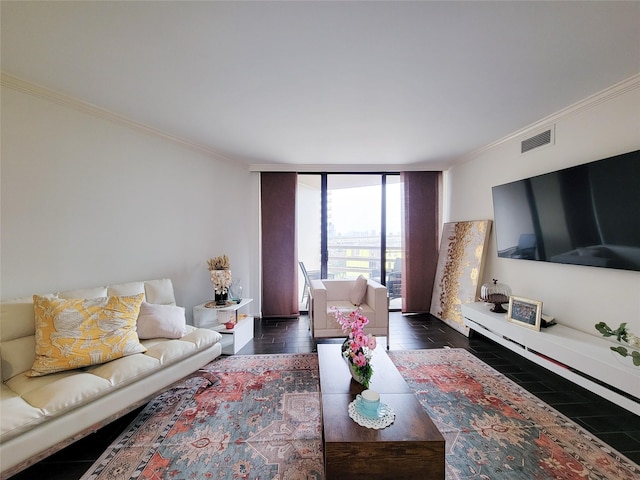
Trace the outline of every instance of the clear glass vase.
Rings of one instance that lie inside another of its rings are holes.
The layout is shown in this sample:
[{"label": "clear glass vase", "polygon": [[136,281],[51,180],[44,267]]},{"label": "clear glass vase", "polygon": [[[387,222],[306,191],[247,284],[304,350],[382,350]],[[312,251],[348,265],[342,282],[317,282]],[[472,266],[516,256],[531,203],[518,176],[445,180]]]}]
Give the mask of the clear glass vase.
[{"label": "clear glass vase", "polygon": [[243,288],[241,284],[239,279],[234,281],[233,281],[230,287],[229,288],[229,294],[230,300],[235,302],[238,303],[242,300]]}]

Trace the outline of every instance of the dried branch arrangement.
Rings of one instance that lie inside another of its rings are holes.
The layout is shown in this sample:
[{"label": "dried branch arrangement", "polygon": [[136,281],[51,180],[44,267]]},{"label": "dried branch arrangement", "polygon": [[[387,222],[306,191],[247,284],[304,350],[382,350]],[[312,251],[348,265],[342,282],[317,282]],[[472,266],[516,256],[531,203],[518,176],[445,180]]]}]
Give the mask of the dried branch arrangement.
[{"label": "dried branch arrangement", "polygon": [[221,256],[216,257],[208,259],[208,270],[230,270],[230,262],[228,257],[226,254]]}]

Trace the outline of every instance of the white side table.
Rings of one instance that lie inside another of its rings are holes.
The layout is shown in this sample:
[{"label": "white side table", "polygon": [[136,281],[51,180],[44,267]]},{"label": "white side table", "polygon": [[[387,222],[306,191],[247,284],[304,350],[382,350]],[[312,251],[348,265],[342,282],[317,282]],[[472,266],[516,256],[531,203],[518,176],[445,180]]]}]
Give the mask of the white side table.
[{"label": "white side table", "polygon": [[[193,316],[194,326],[204,328],[215,330],[221,333],[223,337],[221,341],[222,347],[222,353],[226,355],[231,355],[235,354],[250,341],[254,338],[254,320],[252,316],[239,315],[238,310],[252,302],[251,298],[243,298],[240,303],[222,307],[205,307],[209,302],[193,307]],[[219,323],[218,318],[218,312],[222,311],[227,312],[234,312],[236,323],[234,329],[227,329],[224,324]]]}]

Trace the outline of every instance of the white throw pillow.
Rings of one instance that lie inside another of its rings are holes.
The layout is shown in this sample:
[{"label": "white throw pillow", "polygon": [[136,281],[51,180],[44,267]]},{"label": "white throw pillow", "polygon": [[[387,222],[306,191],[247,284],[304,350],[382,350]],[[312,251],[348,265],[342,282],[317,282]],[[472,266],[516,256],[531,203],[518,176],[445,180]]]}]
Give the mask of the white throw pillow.
[{"label": "white throw pillow", "polygon": [[350,293],[349,299],[352,304],[356,306],[360,306],[363,302],[365,297],[367,286],[367,279],[363,275],[359,275],[354,284]]},{"label": "white throw pillow", "polygon": [[162,338],[182,338],[186,333],[186,325],[185,308],[180,306],[153,304],[143,302],[141,306],[137,322],[137,331],[139,339]]}]

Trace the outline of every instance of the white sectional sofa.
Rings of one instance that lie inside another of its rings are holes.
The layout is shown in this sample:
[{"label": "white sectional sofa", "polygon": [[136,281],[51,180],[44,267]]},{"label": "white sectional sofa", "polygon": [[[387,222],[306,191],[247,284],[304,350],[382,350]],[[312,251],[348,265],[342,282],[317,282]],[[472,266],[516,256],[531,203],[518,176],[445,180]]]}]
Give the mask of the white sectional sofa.
[{"label": "white sectional sofa", "polygon": [[[1,386],[0,403],[0,456],[1,478],[6,478],[103,426],[113,420],[145,403],[161,390],[183,377],[197,370],[221,354],[220,334],[212,330],[185,326],[185,335],[180,338],[153,338],[139,341],[146,347],[146,352],[133,354],[101,364],[34,377],[26,376],[35,359],[35,323],[33,297],[2,301],[0,323]],[[91,298],[143,294],[148,304],[175,305],[173,286],[170,279],[161,279],[55,293],[49,296],[60,298]]]}]

